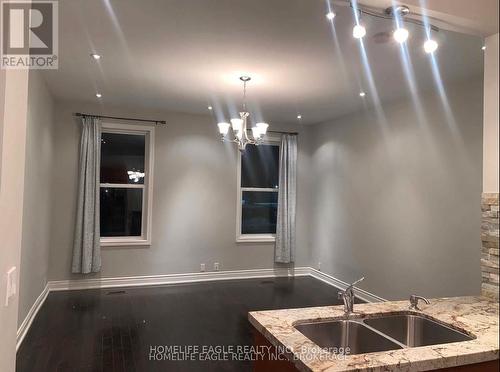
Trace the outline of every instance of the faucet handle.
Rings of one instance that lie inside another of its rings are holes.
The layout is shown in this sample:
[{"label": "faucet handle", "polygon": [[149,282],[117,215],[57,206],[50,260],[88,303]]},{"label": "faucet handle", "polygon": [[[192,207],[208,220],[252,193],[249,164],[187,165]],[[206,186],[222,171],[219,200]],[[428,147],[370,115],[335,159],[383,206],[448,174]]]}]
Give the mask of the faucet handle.
[{"label": "faucet handle", "polygon": [[411,295],[409,300],[410,302],[410,310],[416,310],[421,311],[421,310],[418,306],[419,299],[425,302],[426,304],[430,304],[430,301],[424,297],[416,295],[412,294],[414,295]]},{"label": "faucet handle", "polygon": [[362,277],[360,278],[349,285],[346,289],[346,291],[349,289],[351,289],[357,284],[365,279],[366,278]]},{"label": "faucet handle", "polygon": [[350,286],[354,287],[354,286],[365,279],[365,278],[364,276],[360,278],[351,284]]}]

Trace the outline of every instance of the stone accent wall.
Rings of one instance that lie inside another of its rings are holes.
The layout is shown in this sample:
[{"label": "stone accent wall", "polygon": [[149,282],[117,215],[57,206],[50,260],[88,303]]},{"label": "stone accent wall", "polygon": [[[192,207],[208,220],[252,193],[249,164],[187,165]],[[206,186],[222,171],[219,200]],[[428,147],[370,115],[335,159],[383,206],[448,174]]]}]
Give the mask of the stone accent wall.
[{"label": "stone accent wall", "polygon": [[483,295],[497,299],[499,299],[499,193],[483,193],[482,198],[482,214],[481,235],[482,245],[481,260],[482,282],[481,288]]}]

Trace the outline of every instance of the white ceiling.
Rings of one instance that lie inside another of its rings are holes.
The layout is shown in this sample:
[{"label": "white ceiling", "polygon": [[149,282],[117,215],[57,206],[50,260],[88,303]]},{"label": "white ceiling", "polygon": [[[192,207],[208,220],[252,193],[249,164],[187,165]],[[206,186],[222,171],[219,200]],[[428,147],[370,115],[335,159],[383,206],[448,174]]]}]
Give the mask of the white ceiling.
[{"label": "white ceiling", "polygon": [[[319,0],[60,0],[59,39],[60,53],[58,70],[43,72],[56,99],[98,102],[105,104],[207,114],[207,105],[213,105],[220,119],[232,117],[241,101],[241,88],[238,76],[244,72],[254,78],[247,89],[253,118],[270,122],[296,122],[297,112],[302,114],[304,124],[319,122],[353,112],[373,103],[374,93],[370,88],[360,53],[359,42],[352,38],[353,13],[349,7],[337,7],[337,16],[334,21],[335,33],[325,15],[325,1]],[[366,52],[376,88],[382,102],[410,94],[399,47],[387,36],[393,27],[391,20],[363,17],[368,33],[365,39]],[[481,38],[442,30],[435,35],[441,44],[437,55],[443,80],[453,80],[482,75]],[[435,87],[428,57],[423,51],[424,30],[418,26],[407,25],[411,32],[408,47],[418,89]],[[104,57],[97,63],[88,55],[94,51]],[[368,92],[365,98],[358,97],[360,89]],[[104,94],[100,101],[95,97],[96,90]]]},{"label": "white ceiling", "polygon": [[442,20],[438,26],[448,29],[485,37],[499,32],[499,0],[405,0],[401,1],[387,0],[358,0],[358,3],[381,8],[385,8],[390,6],[395,3],[408,5],[413,12],[422,14]]}]

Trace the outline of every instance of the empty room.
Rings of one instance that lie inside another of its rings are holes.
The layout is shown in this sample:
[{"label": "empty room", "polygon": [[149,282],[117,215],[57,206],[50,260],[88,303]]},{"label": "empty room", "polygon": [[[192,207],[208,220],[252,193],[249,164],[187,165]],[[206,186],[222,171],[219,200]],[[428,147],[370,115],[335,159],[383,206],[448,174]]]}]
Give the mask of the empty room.
[{"label": "empty room", "polygon": [[0,372],[299,371],[497,371],[499,367],[499,134],[498,0],[11,0],[0,0],[0,233]]}]

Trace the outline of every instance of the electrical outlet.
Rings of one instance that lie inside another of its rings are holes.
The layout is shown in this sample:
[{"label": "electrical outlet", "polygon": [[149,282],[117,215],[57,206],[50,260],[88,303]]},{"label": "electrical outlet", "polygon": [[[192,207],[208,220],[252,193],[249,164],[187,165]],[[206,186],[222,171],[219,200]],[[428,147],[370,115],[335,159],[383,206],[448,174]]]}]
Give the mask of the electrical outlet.
[{"label": "electrical outlet", "polygon": [[205,272],[205,263],[201,263],[200,266],[200,270],[201,272]]},{"label": "electrical outlet", "polygon": [[220,267],[219,263],[217,262],[215,262],[214,265],[214,269],[215,271],[219,271]]},{"label": "electrical outlet", "polygon": [[7,271],[7,275],[6,277],[7,281],[6,285],[6,289],[5,306],[8,306],[11,298],[17,293],[17,274],[16,267],[13,267]]}]

